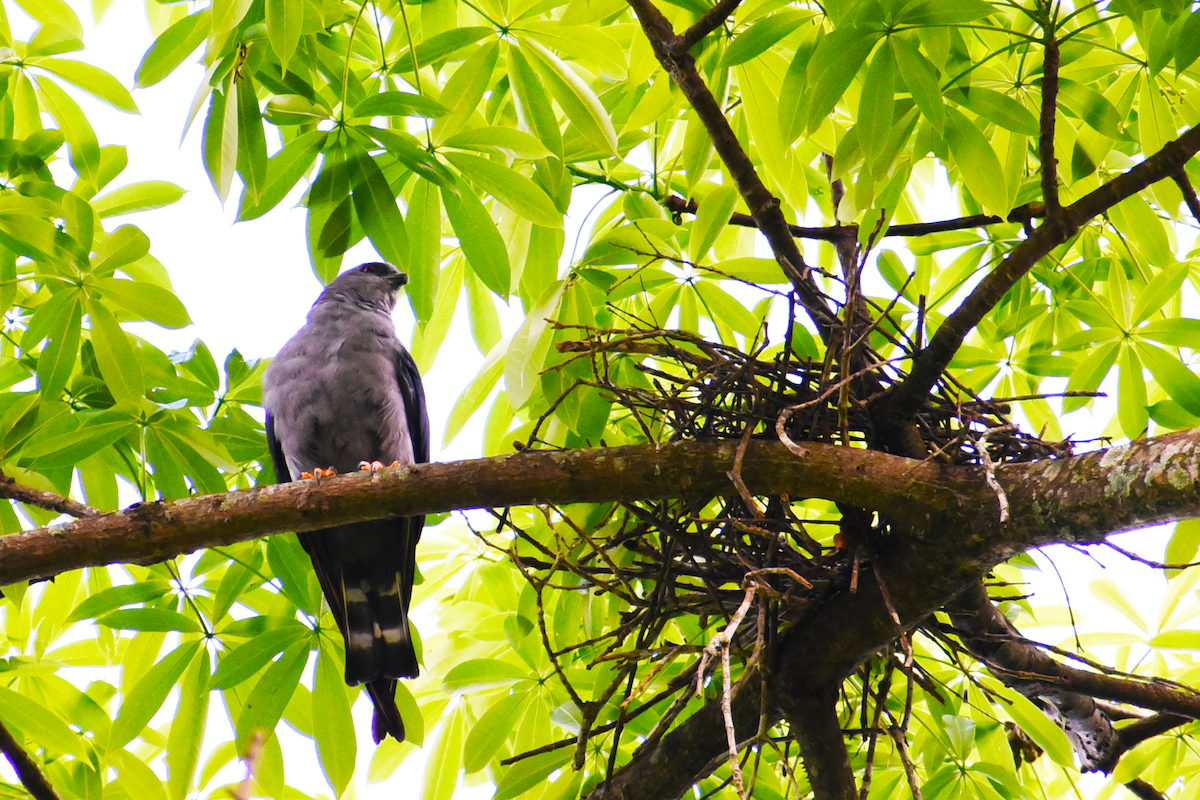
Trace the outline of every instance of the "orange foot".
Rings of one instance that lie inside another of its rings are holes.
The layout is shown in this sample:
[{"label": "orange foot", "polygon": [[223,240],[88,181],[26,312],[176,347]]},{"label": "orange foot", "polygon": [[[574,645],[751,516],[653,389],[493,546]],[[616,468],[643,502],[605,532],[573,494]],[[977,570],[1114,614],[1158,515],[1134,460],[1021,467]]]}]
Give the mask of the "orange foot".
[{"label": "orange foot", "polygon": [[389,465],[385,465],[376,459],[375,461],[363,461],[359,463],[359,471],[369,471],[373,473],[381,471],[386,468],[395,468],[400,466],[400,462],[398,460],[394,461]]},{"label": "orange foot", "polygon": [[326,469],[320,468],[315,468],[313,472],[302,472],[300,476],[303,479],[307,480],[317,478],[336,476],[337,470],[331,467]]}]

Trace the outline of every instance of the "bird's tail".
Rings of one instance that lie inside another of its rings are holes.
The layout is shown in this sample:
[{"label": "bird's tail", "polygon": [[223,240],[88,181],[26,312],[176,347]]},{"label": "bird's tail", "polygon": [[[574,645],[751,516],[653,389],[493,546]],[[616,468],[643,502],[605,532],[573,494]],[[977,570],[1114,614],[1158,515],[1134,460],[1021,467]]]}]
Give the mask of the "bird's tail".
[{"label": "bird's tail", "polygon": [[342,587],[345,601],[346,681],[351,685],[370,683],[379,679],[416,678],[419,670],[399,581],[399,577],[394,571]]},{"label": "bird's tail", "polygon": [[405,740],[405,730],[401,716],[395,701],[395,690],[397,683],[395,679],[379,679],[368,683],[366,687],[374,706],[372,732],[375,743],[379,743],[389,734],[400,743]]}]

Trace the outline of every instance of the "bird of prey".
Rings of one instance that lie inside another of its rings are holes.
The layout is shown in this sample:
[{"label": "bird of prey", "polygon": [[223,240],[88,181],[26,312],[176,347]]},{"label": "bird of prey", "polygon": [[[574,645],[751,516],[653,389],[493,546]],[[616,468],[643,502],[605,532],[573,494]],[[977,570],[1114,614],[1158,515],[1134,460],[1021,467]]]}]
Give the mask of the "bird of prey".
[{"label": "bird of prey", "polygon": [[[340,275],[325,288],[307,315],[307,323],[287,342],[264,374],[263,394],[268,442],[279,483],[317,475],[398,464],[428,462],[430,433],[423,387],[415,362],[397,338],[391,314],[399,291],[408,278],[389,263],[365,263]],[[405,729],[394,698],[396,679],[417,677],[418,665],[409,630],[408,610],[414,578],[416,546],[424,524],[424,515],[356,523],[300,534],[298,538],[311,559],[325,597],[345,639],[347,684],[365,684],[376,708],[372,729],[376,743],[388,734],[403,742]]]}]

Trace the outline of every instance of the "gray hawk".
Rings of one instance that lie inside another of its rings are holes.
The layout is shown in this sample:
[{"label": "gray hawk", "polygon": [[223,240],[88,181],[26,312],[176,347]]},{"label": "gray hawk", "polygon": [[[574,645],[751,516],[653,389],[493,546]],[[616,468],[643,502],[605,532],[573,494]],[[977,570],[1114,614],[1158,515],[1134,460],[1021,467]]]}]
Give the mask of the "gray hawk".
[{"label": "gray hawk", "polygon": [[[284,346],[263,375],[263,394],[268,442],[278,482],[286,482],[314,473],[354,471],[364,465],[423,463],[429,460],[429,425],[423,386],[416,364],[397,338],[391,314],[407,276],[388,263],[366,263],[340,275],[326,287],[308,313],[306,323]],[[405,728],[395,703],[396,679],[417,677],[418,663],[410,635],[408,612],[414,578],[416,548],[424,523],[424,515],[356,523],[299,534],[300,542],[311,559],[325,597],[345,639],[345,675],[348,685],[365,684],[376,709],[372,729],[376,743],[388,734],[403,742]]]}]

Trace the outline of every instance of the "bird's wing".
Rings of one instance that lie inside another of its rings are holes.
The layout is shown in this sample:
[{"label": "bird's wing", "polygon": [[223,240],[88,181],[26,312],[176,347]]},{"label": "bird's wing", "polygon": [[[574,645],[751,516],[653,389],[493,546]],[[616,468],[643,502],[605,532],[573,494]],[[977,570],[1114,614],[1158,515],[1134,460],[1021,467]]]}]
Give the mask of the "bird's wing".
[{"label": "bird's wing", "polygon": [[275,433],[273,417],[269,409],[266,414],[265,426],[269,451],[272,459],[277,483],[291,482],[292,478],[279,440]]},{"label": "bird's wing", "polygon": [[409,352],[401,346],[398,346],[394,360],[397,381],[406,411],[406,419],[413,448],[414,460],[418,463],[427,463],[430,457],[430,426],[423,384],[418,368]]}]

